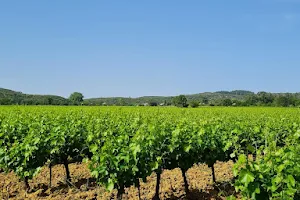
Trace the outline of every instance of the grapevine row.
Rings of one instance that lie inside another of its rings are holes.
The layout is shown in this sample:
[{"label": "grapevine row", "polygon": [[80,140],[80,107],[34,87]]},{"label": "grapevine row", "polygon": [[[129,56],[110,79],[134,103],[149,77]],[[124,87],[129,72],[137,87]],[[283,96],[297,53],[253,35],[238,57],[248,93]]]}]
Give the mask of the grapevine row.
[{"label": "grapevine row", "polygon": [[[184,179],[186,194],[190,193],[186,175],[186,171],[195,164],[202,163],[211,167],[213,180],[215,181],[214,164],[218,161],[227,161],[232,160],[236,162],[234,170],[235,177],[235,187],[244,198],[265,199],[272,198],[293,199],[300,190],[300,153],[300,126],[299,109],[277,109],[227,108],[207,109],[203,108],[194,110],[171,108],[160,109],[146,108],[87,108],[27,107],[2,107],[0,111],[0,168],[8,172],[13,170],[25,183],[25,188],[29,189],[28,180],[34,177],[44,165],[48,165],[50,169],[54,164],[64,164],[66,171],[66,182],[71,184],[71,179],[68,164],[72,162],[80,162],[84,159],[88,160],[91,174],[98,182],[109,190],[118,189],[118,199],[122,199],[124,188],[133,185],[139,187],[140,179],[146,180],[147,176],[154,172],[157,174],[157,186],[155,198],[159,199],[159,189],[160,175],[164,169],[180,168]],[[254,158],[249,160],[249,154]]]}]

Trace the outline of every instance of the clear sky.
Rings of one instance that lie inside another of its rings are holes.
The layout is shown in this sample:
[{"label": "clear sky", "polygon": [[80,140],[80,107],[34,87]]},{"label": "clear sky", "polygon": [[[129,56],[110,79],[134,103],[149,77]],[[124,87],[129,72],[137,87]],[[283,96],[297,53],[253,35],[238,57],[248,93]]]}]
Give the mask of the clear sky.
[{"label": "clear sky", "polygon": [[255,91],[284,92],[300,92],[300,0],[161,0],[111,0],[107,1],[95,0],[10,0],[0,2],[0,87],[2,87],[33,94],[54,94],[67,97],[71,92],[78,91],[83,93],[85,97],[123,96],[130,97],[149,95],[172,95],[198,93],[208,91],[243,89]]}]

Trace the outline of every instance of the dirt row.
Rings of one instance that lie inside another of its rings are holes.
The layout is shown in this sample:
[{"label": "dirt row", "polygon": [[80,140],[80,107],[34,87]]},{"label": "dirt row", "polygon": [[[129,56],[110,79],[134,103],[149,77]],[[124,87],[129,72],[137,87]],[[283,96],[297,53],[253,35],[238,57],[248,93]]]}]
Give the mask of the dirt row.
[{"label": "dirt row", "polygon": [[[116,199],[116,191],[108,192],[102,187],[97,185],[94,179],[90,175],[89,171],[86,164],[78,163],[70,164],[70,170],[72,178],[72,185],[70,186],[64,183],[65,175],[65,168],[61,165],[57,165],[53,167],[52,178],[52,187],[49,189],[49,169],[46,167],[42,168],[41,172],[32,180],[30,182],[31,191],[27,193],[24,189],[23,185],[13,173],[5,174],[0,172],[0,199],[58,199],[56,200],[67,199],[73,200],[80,199],[88,199],[92,200],[99,199],[103,200]],[[189,184],[190,193],[188,197],[185,194],[183,178],[180,169],[164,170],[162,174],[160,186],[160,200],[208,199],[220,200],[234,193],[234,189],[229,182],[233,179],[232,170],[233,162],[222,163],[218,161],[215,166],[216,177],[218,184],[213,184],[212,181],[211,169],[204,165],[196,165],[187,171],[187,177]],[[150,200],[155,196],[156,176],[154,173],[148,177],[146,183],[142,182],[140,187],[141,199]],[[138,189],[134,187],[129,188],[126,188],[124,197],[122,198],[130,200],[138,200]]]}]

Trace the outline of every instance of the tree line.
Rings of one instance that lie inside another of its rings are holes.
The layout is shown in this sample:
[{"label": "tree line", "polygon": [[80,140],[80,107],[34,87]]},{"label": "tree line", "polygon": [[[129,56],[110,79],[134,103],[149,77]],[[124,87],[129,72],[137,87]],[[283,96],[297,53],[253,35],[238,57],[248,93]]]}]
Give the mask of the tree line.
[{"label": "tree line", "polygon": [[300,99],[298,94],[286,93],[276,94],[264,92],[259,92],[256,94],[251,94],[246,96],[244,100],[240,100],[227,98],[223,98],[214,100],[210,100],[206,98],[201,99],[200,101],[198,100],[192,100],[188,102],[187,98],[183,95],[178,96],[173,98],[173,104],[180,107],[186,107],[191,106],[189,107],[210,106],[256,106],[279,107],[300,107]]},{"label": "tree line", "polygon": [[134,98],[126,97],[97,98],[95,99],[84,99],[83,93],[77,92],[72,93],[68,98],[52,95],[30,95],[0,88],[0,105],[74,105],[97,106],[114,106],[112,105],[121,106],[169,106],[188,107],[211,106],[253,106],[286,107],[300,107],[300,93],[274,93],[262,92],[254,93],[249,91],[237,90],[229,92],[230,91],[221,91],[213,93],[204,93],[192,95],[181,95],[173,97],[168,97],[154,96]]}]

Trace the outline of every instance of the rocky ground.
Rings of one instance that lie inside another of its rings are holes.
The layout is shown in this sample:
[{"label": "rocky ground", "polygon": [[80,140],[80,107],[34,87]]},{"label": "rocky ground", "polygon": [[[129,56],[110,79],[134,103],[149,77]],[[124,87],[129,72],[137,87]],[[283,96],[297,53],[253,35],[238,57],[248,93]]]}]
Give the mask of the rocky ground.
[{"label": "rocky ground", "polygon": [[[52,187],[48,188],[49,182],[49,169],[45,166],[38,175],[32,180],[30,182],[31,191],[27,193],[23,188],[24,184],[12,173],[6,174],[0,172],[0,199],[55,199],[59,200],[66,199],[74,200],[79,199],[99,199],[103,200],[116,199],[116,191],[111,192],[106,192],[105,189],[97,185],[91,177],[86,164],[79,163],[70,164],[70,170],[72,178],[72,185],[70,186],[64,183],[65,171],[63,165],[57,165],[53,167],[52,178]],[[189,184],[190,193],[189,197],[185,194],[183,178],[179,169],[169,170],[164,170],[161,178],[160,191],[160,196],[161,200],[209,199],[221,200],[234,193],[234,188],[232,188],[230,182],[233,177],[232,172],[233,163],[231,162],[224,163],[218,162],[215,166],[217,184],[212,183],[211,169],[204,165],[196,165],[187,171],[187,176]],[[156,174],[152,174],[148,178],[146,183],[141,183],[141,187],[140,191],[142,200],[150,200],[154,197],[156,182]],[[138,200],[138,189],[134,187],[126,188],[123,198],[129,200]]]}]

